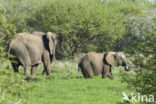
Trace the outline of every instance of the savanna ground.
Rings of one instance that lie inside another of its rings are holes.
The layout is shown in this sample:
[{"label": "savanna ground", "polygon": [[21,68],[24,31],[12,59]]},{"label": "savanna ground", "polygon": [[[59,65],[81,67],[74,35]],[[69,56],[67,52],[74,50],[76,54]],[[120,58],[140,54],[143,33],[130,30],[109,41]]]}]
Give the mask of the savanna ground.
[{"label": "savanna ground", "polygon": [[[115,78],[114,80],[108,79],[110,78],[102,79],[100,74],[99,76],[89,79],[84,79],[80,71],[79,73],[77,65],[78,59],[72,59],[74,60],[54,61],[51,66],[52,72],[51,76],[41,75],[43,68],[42,64],[39,67],[36,75],[31,76],[31,77],[40,79],[37,81],[27,81],[23,80],[21,86],[25,87],[26,90],[23,90],[21,96],[19,97],[16,93],[15,96],[17,96],[17,99],[14,98],[11,100],[16,101],[21,100],[20,104],[123,104],[123,100],[122,99],[123,97],[122,92],[124,92],[128,94],[132,92],[133,91],[127,88],[127,83],[122,82],[121,74],[120,73],[124,72],[128,74],[133,74],[133,72],[128,72],[128,73],[123,70],[125,69],[121,67],[117,68],[113,68],[113,74]],[[20,74],[15,74],[11,76],[14,77],[14,78],[19,77],[16,79],[25,79],[23,67],[20,67]],[[10,75],[6,76],[9,78],[11,77]],[[13,73],[12,69],[8,71],[12,71],[10,72]],[[15,89],[13,90],[17,90],[19,89]],[[16,84],[15,81],[14,84]]]}]

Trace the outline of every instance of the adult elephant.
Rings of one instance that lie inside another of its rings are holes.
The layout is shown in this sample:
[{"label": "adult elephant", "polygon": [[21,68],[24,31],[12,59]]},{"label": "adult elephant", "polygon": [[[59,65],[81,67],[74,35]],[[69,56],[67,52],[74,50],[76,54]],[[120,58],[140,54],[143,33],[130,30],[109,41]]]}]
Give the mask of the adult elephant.
[{"label": "adult elephant", "polygon": [[[55,52],[56,46],[58,42],[58,33],[54,33],[56,34],[51,34],[54,44],[55,47],[53,51],[53,57],[52,60],[53,58],[52,62],[54,60],[55,61],[56,60],[55,56]],[[32,35],[39,36],[40,37],[44,37],[42,36],[46,34],[46,33],[38,31],[36,31],[32,33]],[[37,66],[33,69],[32,70],[33,74],[36,73],[37,67]],[[44,71],[41,73],[43,74],[47,73],[46,72],[45,68]]]},{"label": "adult elephant", "polygon": [[130,69],[130,64],[128,60],[126,59],[125,55],[121,52],[115,52],[99,53],[91,52],[87,54],[80,60],[80,61],[78,65],[79,68],[81,68],[81,71],[84,77],[86,78],[90,78],[94,76],[96,76],[100,74],[102,74],[102,78],[104,78],[108,77],[112,79],[113,79],[112,73],[111,71],[111,67],[113,66],[117,67],[120,66],[124,66],[126,71],[129,71]]},{"label": "adult elephant", "polygon": [[41,36],[36,36],[29,33],[20,33],[10,42],[9,49],[9,54],[11,54],[15,56],[16,57],[9,57],[9,58],[11,61],[12,66],[14,70],[14,72],[18,72],[18,69],[21,64],[24,68],[24,71],[27,76],[29,73],[29,68],[31,65],[32,69],[31,73],[34,74],[36,72],[37,66],[43,62],[44,67],[44,71],[45,71],[47,75],[50,75],[50,65],[54,56],[55,49],[54,34],[56,35],[57,34],[52,32],[48,32]]},{"label": "adult elephant", "polygon": [[[52,37],[54,38],[52,38],[54,42],[55,49],[56,49],[56,46],[58,42],[58,33],[54,33],[56,34],[52,34]],[[41,37],[47,33],[41,32],[33,32],[32,34],[36,36],[40,36]],[[53,55],[54,53],[53,60],[56,60],[55,55],[55,51],[54,49],[53,51]]]}]

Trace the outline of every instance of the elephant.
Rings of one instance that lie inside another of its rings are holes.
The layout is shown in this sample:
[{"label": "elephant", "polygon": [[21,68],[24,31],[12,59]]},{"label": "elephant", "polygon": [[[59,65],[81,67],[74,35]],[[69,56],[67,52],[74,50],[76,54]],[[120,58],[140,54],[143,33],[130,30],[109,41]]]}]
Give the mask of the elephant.
[{"label": "elephant", "polygon": [[[28,75],[29,73],[29,67],[31,67],[31,74],[35,74],[38,66],[39,64],[43,63],[44,67],[43,73],[42,73],[43,75],[45,71],[46,73],[46,75],[50,75],[50,66],[52,62],[55,52],[55,46],[54,37],[52,36],[57,35],[57,34],[53,32],[48,32],[44,34],[41,35],[43,36],[36,36],[30,33],[26,33],[27,32],[23,33],[18,33],[14,39],[12,39],[9,45],[9,55],[9,59],[11,62],[12,66],[14,70],[14,72],[18,72],[17,73],[20,71],[18,69],[20,65],[24,67],[24,71],[25,75]],[[15,56],[16,57],[11,57],[11,55]]]},{"label": "elephant", "polygon": [[112,66],[116,67],[120,66],[124,66],[126,71],[130,71],[131,68],[129,60],[126,58],[123,52],[110,52],[100,53],[90,52],[85,55],[85,56],[81,58],[79,62],[78,67],[79,71],[81,68],[82,75],[83,73],[84,78],[92,78],[94,76],[98,76],[96,75],[102,74],[102,78],[106,78],[107,77],[111,79],[114,79],[112,75]]},{"label": "elephant", "polygon": [[[54,40],[55,48],[56,50],[56,48],[58,41],[58,33],[54,34],[52,34],[53,40]],[[41,37],[46,34],[43,32],[33,32],[32,34],[36,36],[39,36]],[[55,55],[55,50],[54,50],[53,54],[54,52],[53,60],[56,60]]]},{"label": "elephant", "polygon": [[[53,49],[56,49],[56,47],[58,40],[58,33],[54,33],[56,34],[52,34],[52,38],[53,36],[52,40],[53,38],[55,48]],[[39,30],[39,32],[35,31],[36,32],[32,32],[32,36],[33,35],[41,37],[46,34],[44,32],[40,32]],[[51,58],[55,61],[56,60],[55,55],[55,50],[53,50],[53,58]],[[37,68],[36,68],[32,70],[35,72],[36,73]],[[41,73],[44,74],[45,74],[46,70],[44,69],[45,70]]]}]

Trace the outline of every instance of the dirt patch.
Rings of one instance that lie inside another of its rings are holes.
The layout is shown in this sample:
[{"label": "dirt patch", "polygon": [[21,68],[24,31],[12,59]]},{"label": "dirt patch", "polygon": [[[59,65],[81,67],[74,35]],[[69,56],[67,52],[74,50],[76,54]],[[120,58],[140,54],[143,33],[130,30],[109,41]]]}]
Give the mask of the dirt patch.
[{"label": "dirt patch", "polygon": [[34,82],[39,81],[41,80],[38,78],[27,77],[23,80],[30,82]]}]

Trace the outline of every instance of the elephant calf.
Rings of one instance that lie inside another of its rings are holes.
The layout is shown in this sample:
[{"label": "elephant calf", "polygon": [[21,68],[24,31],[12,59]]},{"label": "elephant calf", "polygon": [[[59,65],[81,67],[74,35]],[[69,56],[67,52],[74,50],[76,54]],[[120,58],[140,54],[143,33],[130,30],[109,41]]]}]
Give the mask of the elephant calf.
[{"label": "elephant calf", "polygon": [[79,61],[78,68],[80,68],[82,73],[85,78],[90,78],[94,76],[96,76],[100,74],[102,74],[102,78],[110,77],[108,78],[113,79],[114,79],[112,75],[111,68],[113,66],[117,67],[120,66],[124,66],[126,71],[129,71],[130,69],[130,65],[124,54],[121,52],[116,52],[100,53],[91,52],[87,54]]}]

